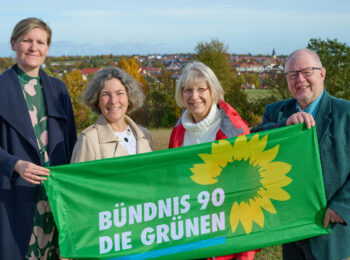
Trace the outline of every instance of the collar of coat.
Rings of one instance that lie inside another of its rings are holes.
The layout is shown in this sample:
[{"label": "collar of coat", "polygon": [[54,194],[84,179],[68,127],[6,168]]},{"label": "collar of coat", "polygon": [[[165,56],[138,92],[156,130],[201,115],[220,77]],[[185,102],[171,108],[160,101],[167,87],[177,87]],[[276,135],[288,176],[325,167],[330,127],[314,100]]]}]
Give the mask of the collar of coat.
[{"label": "collar of coat", "polygon": [[[103,115],[100,115],[97,120],[96,123],[96,128],[98,132],[99,143],[103,144],[104,143],[116,142],[116,137],[114,133],[114,131],[111,126],[108,122]],[[137,125],[131,118],[126,115],[125,116],[125,120],[131,127],[131,128],[134,132],[137,141],[141,139],[146,138],[144,134]]]},{"label": "collar of coat", "polygon": [[[17,65],[13,65],[12,68],[4,72],[0,77],[0,116],[26,139],[36,148],[36,139],[32,125],[29,113],[16,71]],[[43,87],[44,99],[45,97],[48,118],[57,118],[67,120],[67,118],[59,100],[63,100],[59,96],[61,94],[57,89],[57,85],[54,80],[47,75],[41,68],[39,74]],[[56,79],[57,82],[60,82]]]},{"label": "collar of coat", "polygon": [[[326,129],[328,129],[332,120],[333,112],[332,102],[337,99],[332,96],[325,90],[322,98],[319,104],[318,110],[315,119],[316,122],[317,136],[320,143],[327,133]],[[283,119],[285,120],[289,118],[289,116],[297,112],[296,106],[297,100],[293,98],[287,100],[279,102],[285,102],[278,115],[277,122]]]},{"label": "collar of coat", "polygon": [[336,99],[330,95],[327,91],[325,91],[321,100],[319,104],[318,110],[315,118],[316,124],[317,134],[319,142],[321,142],[326,135],[330,133],[329,132],[328,130],[331,123],[333,114],[332,99]]}]

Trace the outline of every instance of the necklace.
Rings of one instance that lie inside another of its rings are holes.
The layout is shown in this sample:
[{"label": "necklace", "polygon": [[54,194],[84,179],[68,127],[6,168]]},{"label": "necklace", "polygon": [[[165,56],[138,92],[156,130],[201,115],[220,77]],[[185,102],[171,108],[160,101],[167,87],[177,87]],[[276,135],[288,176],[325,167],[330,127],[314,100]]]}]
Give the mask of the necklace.
[{"label": "necklace", "polygon": [[120,132],[115,132],[117,140],[117,141],[121,143],[122,142],[129,142],[129,139],[132,133],[130,128],[129,125],[128,125],[126,130],[122,132],[118,133]]},{"label": "necklace", "polygon": [[117,140],[120,145],[130,154],[136,154],[137,143],[134,134],[131,129],[129,125],[128,125],[126,130],[122,132],[114,132]]}]

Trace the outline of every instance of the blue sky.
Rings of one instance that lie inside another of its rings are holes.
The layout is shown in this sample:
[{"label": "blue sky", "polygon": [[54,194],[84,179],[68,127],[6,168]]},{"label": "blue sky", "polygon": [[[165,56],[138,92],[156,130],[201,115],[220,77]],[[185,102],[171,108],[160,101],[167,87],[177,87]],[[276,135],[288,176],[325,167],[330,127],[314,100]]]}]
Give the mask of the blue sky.
[{"label": "blue sky", "polygon": [[194,52],[195,47],[199,42],[217,39],[227,44],[229,53],[244,54],[248,53],[257,54],[271,54],[274,47],[277,54],[288,54],[298,48],[306,47],[310,38],[334,39],[350,45],[350,0],[320,0],[316,1],[300,0],[239,0],[170,0],[65,0],[11,0],[0,0],[1,5],[0,16],[0,57],[13,56],[9,42],[13,27],[20,20],[27,17],[39,17],[49,24],[53,31],[53,40],[49,54],[54,56],[69,55],[82,55],[113,54],[117,55],[165,53]]}]

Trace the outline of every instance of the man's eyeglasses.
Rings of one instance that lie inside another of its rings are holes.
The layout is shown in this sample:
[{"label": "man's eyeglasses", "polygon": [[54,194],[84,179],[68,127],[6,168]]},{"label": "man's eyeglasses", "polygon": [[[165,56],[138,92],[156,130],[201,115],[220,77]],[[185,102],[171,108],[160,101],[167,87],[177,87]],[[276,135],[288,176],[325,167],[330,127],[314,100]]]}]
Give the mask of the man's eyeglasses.
[{"label": "man's eyeglasses", "polygon": [[194,92],[195,91],[200,95],[204,94],[205,91],[209,89],[209,87],[205,88],[199,88],[195,89],[189,88],[185,88],[183,89],[183,93],[187,96],[191,96]]},{"label": "man's eyeglasses", "polygon": [[307,78],[308,77],[312,76],[314,74],[314,70],[321,70],[321,68],[319,67],[308,67],[301,70],[293,71],[291,71],[285,72],[286,78],[290,80],[294,80],[298,77],[299,73],[303,75],[303,76]]}]

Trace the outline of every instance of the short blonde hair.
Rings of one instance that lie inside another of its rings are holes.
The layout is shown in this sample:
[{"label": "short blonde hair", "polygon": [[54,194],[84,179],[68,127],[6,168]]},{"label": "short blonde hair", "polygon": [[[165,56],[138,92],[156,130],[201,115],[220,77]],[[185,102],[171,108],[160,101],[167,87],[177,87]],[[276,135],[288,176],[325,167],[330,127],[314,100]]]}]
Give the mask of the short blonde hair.
[{"label": "short blonde hair", "polygon": [[221,85],[214,72],[207,66],[201,62],[195,61],[194,62],[188,63],[185,67],[181,75],[176,84],[175,98],[176,102],[179,107],[184,107],[183,90],[186,87],[190,87],[194,85],[195,81],[202,80],[206,82],[211,91],[212,98],[214,103],[218,103],[219,101],[224,99],[224,91]]},{"label": "short blonde hair", "polygon": [[47,33],[47,43],[49,47],[51,43],[52,31],[48,25],[43,21],[37,18],[26,18],[17,23],[13,30],[12,35],[10,40],[11,44],[17,42],[23,38],[27,33],[33,29],[38,28],[45,30]]},{"label": "short blonde hair", "polygon": [[127,112],[131,112],[142,106],[145,98],[145,96],[137,81],[127,73],[119,68],[113,67],[106,67],[96,72],[96,73],[91,80],[88,86],[85,90],[83,94],[83,100],[84,104],[88,106],[92,111],[96,113],[101,114],[99,106],[99,97],[100,93],[103,88],[106,81],[113,78],[118,79],[125,88],[128,96],[129,104]]}]

